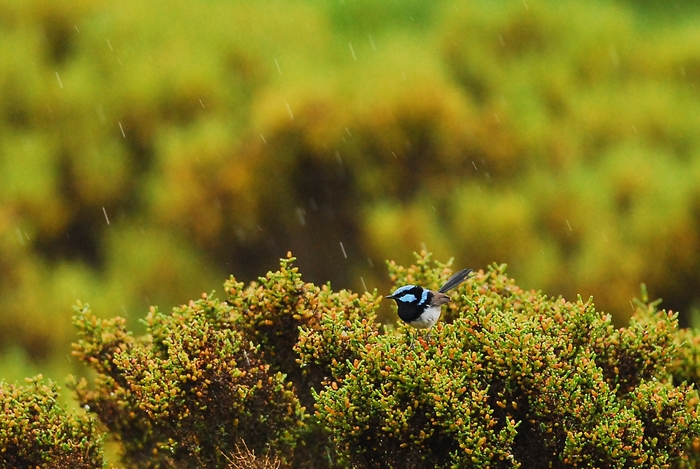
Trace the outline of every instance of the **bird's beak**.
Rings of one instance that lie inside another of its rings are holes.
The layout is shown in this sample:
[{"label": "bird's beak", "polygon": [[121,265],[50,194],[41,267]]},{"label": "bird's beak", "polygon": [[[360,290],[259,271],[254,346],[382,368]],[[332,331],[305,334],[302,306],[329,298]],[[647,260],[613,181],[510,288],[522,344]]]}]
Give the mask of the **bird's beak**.
[{"label": "bird's beak", "polygon": [[392,299],[394,298],[393,293],[392,295],[388,295],[384,298],[387,299]]}]

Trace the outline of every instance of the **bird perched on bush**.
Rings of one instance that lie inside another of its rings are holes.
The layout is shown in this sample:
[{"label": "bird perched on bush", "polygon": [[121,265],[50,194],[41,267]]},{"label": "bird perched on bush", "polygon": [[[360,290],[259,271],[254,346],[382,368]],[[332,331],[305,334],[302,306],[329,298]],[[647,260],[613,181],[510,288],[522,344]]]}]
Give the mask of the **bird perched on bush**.
[{"label": "bird perched on bush", "polygon": [[416,285],[407,285],[400,287],[387,297],[396,301],[398,309],[398,315],[403,321],[416,328],[427,329],[436,324],[440,317],[442,305],[450,301],[450,299],[446,292],[454,288],[466,280],[474,270],[470,269],[463,269],[456,273],[437,291],[430,290]]}]

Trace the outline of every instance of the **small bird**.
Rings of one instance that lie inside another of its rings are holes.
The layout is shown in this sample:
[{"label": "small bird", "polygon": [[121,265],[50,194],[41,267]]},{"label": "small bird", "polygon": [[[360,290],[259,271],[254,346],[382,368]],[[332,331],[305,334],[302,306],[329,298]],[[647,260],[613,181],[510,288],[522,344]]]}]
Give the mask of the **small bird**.
[{"label": "small bird", "polygon": [[472,269],[463,269],[453,275],[438,291],[434,291],[415,285],[406,285],[397,289],[390,295],[386,297],[395,300],[397,304],[399,317],[405,322],[414,327],[422,329],[428,329],[437,323],[441,315],[441,306],[451,300],[446,292],[456,287],[467,279],[473,271]]}]

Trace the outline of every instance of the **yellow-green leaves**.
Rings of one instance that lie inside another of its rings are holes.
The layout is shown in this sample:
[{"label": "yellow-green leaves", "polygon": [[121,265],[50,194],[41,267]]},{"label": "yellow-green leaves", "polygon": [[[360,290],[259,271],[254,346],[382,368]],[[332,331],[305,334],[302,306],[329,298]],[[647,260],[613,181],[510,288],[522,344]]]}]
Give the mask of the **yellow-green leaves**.
[{"label": "yellow-green leaves", "polygon": [[[382,334],[378,326],[324,314],[318,330],[304,331],[298,347],[303,365],[327,377],[316,396],[316,416],[330,427],[334,439],[356,467],[372,467],[371,461],[383,460],[387,467],[553,467],[562,464],[578,467],[682,467],[700,435],[696,390],[689,385],[674,383],[671,364],[679,352],[676,314],[656,309],[656,303],[635,302],[637,309],[629,327],[614,329],[609,315],[596,311],[592,301],[568,301],[520,289],[505,273],[505,266],[493,265],[458,287],[449,316],[428,333],[402,326]],[[429,266],[429,253],[418,254],[416,265],[405,268],[389,263],[390,277],[399,283],[414,282],[434,287],[451,273],[446,265]],[[698,341],[680,347],[687,364]]]},{"label": "yellow-green leaves", "polygon": [[68,412],[57,403],[58,386],[39,375],[26,381],[25,386],[0,382],[0,467],[6,468],[25,467],[95,469],[104,467],[102,448],[103,435],[98,434],[95,421],[82,413]]},{"label": "yellow-green leaves", "polygon": [[[675,313],[657,309],[658,302],[634,301],[636,311],[628,327],[614,328],[609,315],[596,310],[592,300],[553,298],[518,287],[502,265],[491,265],[456,288],[443,320],[429,331],[379,325],[375,314],[381,298],[375,293],[361,295],[304,282],[290,253],[277,270],[246,286],[232,278],[225,283],[225,302],[206,294],[165,314],[153,307],[145,318],[146,334],[132,337],[122,319],[99,320],[84,306],[78,307],[75,319],[81,338],[73,353],[97,372],[92,390],[85,380],[74,384],[81,404],[89,406],[121,444],[124,459],[135,467],[177,465],[181,467],[222,466],[243,442],[258,455],[276,455],[287,466],[376,468],[377,461],[389,468],[554,467],[691,467],[700,433],[697,391],[699,341],[692,332],[679,331]],[[421,253],[412,267],[388,264],[391,280],[436,287],[451,275],[450,264],[431,263],[429,253]]]}]

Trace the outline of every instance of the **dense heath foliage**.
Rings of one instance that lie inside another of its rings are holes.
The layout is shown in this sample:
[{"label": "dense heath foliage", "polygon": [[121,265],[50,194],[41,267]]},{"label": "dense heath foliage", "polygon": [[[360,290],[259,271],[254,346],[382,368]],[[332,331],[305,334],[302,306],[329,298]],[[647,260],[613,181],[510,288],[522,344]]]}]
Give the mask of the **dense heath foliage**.
[{"label": "dense heath foliage", "polygon": [[[79,304],[73,320],[81,336],[72,353],[94,371],[92,379],[72,379],[69,384],[86,414],[66,412],[57,405],[55,384],[43,385],[40,376],[25,386],[1,384],[0,459],[4,466],[29,464],[56,467],[68,460],[75,467],[103,467],[102,437],[95,433],[96,420],[118,446],[124,465],[137,468],[194,467],[387,468],[588,467],[685,468],[700,467],[700,422],[697,386],[700,335],[678,327],[676,315],[643,298],[634,301],[635,313],[628,327],[618,328],[588,300],[569,301],[520,288],[498,264],[481,271],[453,291],[440,323],[428,332],[399,325],[380,325],[375,314],[382,298],[375,292],[359,294],[304,282],[291,256],[281,260],[280,269],[247,285],[232,277],[225,283],[223,300],[206,294],[165,314],[153,307],[143,321],[147,332],[137,335],[128,330],[124,318],[98,319],[87,305]],[[397,284],[414,283],[436,288],[452,274],[451,264],[432,263],[424,252],[410,268],[389,263],[390,279]]]},{"label": "dense heath foliage", "polygon": [[631,311],[629,301],[642,281],[666,306],[685,314],[698,306],[700,235],[700,35],[697,2],[532,0],[346,1],[277,0],[184,2],[125,0],[114,4],[91,0],[0,0],[0,97],[0,175],[0,366],[4,378],[21,379],[29,367],[57,380],[72,371],[63,353],[74,339],[69,306],[82,297],[103,317],[137,317],[152,304],[173,305],[188,301],[232,271],[247,281],[270,269],[288,249],[296,253],[309,281],[338,285],[358,291],[389,288],[380,260],[390,258],[406,264],[423,243],[440,257],[454,256],[472,267],[505,262],[522,285],[569,298],[594,296],[598,305],[624,325]]}]

